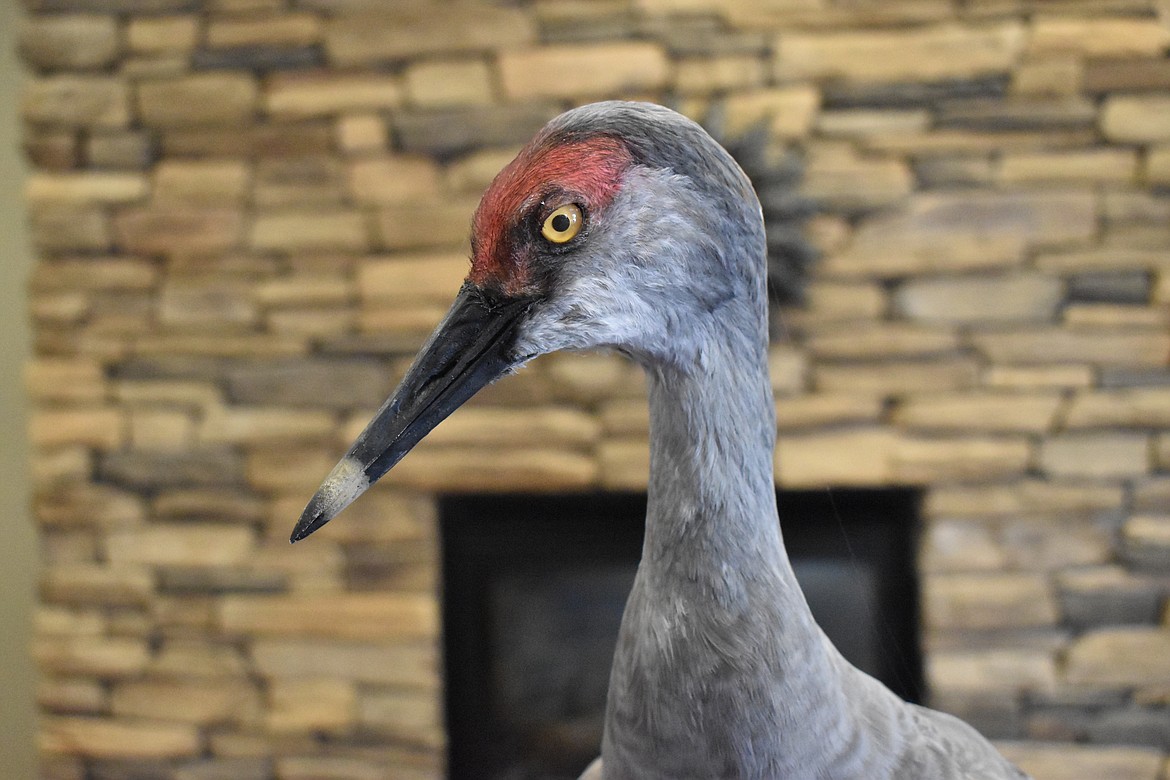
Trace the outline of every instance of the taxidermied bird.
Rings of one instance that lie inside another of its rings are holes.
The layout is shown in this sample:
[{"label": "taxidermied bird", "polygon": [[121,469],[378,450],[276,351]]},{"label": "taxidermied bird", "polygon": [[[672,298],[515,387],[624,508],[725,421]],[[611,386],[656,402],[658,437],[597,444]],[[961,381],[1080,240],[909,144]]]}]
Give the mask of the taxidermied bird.
[{"label": "taxidermied bird", "polygon": [[778,522],[772,460],[776,429],[768,360],[765,230],[757,196],[735,161],[699,125],[666,108],[645,103],[605,102],[577,108],[554,119],[493,179],[472,219],[471,270],[451,309],[421,351],[402,382],[312,498],[291,536],[296,542],[330,520],[393,466],[439,422],[484,386],[540,355],[563,349],[610,348],[632,357],[647,373],[651,427],[647,517],[642,557],[624,613],[613,661],[600,757],[582,777],[627,780],[655,778],[751,778],[774,780],[1001,780],[1025,777],[970,726],[952,716],[907,703],[843,659],[816,624],[788,561]]}]

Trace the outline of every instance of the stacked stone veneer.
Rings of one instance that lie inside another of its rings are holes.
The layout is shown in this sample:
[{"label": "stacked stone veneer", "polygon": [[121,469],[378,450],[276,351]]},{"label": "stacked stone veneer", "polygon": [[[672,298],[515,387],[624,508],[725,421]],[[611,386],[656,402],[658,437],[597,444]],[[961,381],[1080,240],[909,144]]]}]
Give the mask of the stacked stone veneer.
[{"label": "stacked stone veneer", "polygon": [[696,116],[721,103],[731,133],[767,118],[777,150],[788,145],[806,158],[805,192],[823,208],[808,230],[823,252],[805,309],[783,312],[773,363],[781,439],[776,472],[783,487],[917,485],[925,491],[922,561],[928,676],[936,705],[961,713],[998,738],[1139,745],[1132,748],[1011,748],[1043,778],[1158,777],[1170,736],[1170,632],[1165,607],[1170,561],[1170,43],[1166,4],[1147,0],[927,0],[851,3],[822,0],[613,0],[471,5],[314,0],[30,0],[20,48],[31,73],[22,101],[31,231],[40,259],[30,284],[36,355],[28,368],[35,505],[44,561],[36,639],[45,777],[312,778],[437,777],[443,763],[434,492],[638,488],[646,480],[645,414],[638,371],[613,356],[555,356],[496,386],[441,427],[378,488],[311,540],[291,548],[285,539],[303,504],[391,386],[465,274],[468,216],[487,181],[537,127],[568,105],[613,95],[670,99]]}]

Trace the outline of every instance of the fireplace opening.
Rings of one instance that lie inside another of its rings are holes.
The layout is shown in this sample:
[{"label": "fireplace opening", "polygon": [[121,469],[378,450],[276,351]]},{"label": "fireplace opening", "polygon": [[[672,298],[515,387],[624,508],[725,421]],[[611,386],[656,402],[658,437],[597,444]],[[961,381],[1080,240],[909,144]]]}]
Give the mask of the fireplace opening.
[{"label": "fireplace opening", "polygon": [[[552,495],[460,495],[441,498],[445,691],[451,779],[544,780],[574,779],[599,749],[610,665],[621,616],[641,552],[646,495],[627,493],[587,493]],[[923,695],[915,556],[919,492],[901,489],[777,492],[785,544],[809,603],[820,625],[848,659],[912,702]]]}]

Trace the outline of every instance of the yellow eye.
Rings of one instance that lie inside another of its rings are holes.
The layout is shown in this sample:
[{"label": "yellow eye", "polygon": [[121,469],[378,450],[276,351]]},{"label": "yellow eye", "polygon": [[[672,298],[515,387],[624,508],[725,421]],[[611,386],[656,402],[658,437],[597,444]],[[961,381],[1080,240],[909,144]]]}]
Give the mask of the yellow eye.
[{"label": "yellow eye", "polygon": [[583,216],[580,208],[574,204],[566,204],[554,210],[544,221],[541,230],[542,237],[555,244],[562,244],[568,242],[578,234],[583,224]]}]

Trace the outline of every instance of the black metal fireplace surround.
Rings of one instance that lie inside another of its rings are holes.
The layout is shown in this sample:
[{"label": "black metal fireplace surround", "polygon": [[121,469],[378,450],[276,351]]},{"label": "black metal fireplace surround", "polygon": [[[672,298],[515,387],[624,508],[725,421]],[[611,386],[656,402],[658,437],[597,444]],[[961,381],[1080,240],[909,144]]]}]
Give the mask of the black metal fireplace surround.
[{"label": "black metal fireplace surround", "polygon": [[[574,778],[598,752],[610,662],[623,607],[641,553],[645,493],[581,493],[550,495],[462,495],[441,497],[446,716],[449,738],[449,777],[453,780],[556,780]],[[921,700],[923,681],[919,643],[918,582],[915,557],[920,495],[912,489],[778,491],[785,544],[811,607],[822,627],[847,658],[911,701]]]}]

